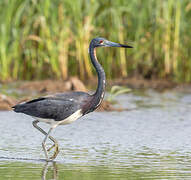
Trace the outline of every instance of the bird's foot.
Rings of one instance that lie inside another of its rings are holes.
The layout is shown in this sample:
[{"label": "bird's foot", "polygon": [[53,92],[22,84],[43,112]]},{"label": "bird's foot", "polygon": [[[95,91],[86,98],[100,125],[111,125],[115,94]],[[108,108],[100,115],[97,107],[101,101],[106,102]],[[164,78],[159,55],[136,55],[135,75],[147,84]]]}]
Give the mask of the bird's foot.
[{"label": "bird's foot", "polygon": [[48,152],[56,146],[54,143],[49,149],[47,149]]},{"label": "bird's foot", "polygon": [[55,145],[55,149],[54,154],[49,158],[52,160],[54,160],[57,156],[59,152],[59,150],[58,145]]}]

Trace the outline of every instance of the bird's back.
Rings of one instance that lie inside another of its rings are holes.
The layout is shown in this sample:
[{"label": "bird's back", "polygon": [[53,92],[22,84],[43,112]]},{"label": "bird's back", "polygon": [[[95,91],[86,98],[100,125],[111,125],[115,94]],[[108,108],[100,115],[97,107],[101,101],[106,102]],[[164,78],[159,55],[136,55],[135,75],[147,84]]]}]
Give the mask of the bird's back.
[{"label": "bird's back", "polygon": [[82,110],[82,114],[84,111],[83,107],[84,109],[85,104],[91,100],[91,95],[88,94],[83,92],[68,92],[64,93],[56,94],[53,95],[41,97],[24,103],[18,104],[12,108],[16,112],[24,113],[31,116],[39,118],[48,119],[53,119],[56,121],[60,121],[65,119],[79,110]]}]

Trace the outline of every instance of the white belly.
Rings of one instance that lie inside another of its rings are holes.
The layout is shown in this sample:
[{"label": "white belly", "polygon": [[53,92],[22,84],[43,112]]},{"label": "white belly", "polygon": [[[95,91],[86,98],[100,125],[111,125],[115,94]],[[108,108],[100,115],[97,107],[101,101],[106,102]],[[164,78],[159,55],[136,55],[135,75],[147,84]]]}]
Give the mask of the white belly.
[{"label": "white belly", "polygon": [[82,113],[80,108],[79,110],[78,110],[74,113],[65,119],[60,121],[56,121],[53,119],[46,119],[34,117],[36,119],[41,122],[44,122],[49,124],[53,127],[55,128],[56,126],[60,125],[64,125],[69,124],[75,121],[82,116]]}]

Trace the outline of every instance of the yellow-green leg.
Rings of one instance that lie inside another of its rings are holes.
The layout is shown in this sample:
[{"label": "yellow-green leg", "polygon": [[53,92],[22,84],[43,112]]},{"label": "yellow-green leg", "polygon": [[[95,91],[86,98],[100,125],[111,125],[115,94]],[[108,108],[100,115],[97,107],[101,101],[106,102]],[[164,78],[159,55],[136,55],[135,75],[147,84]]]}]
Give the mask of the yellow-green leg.
[{"label": "yellow-green leg", "polygon": [[[36,121],[33,121],[33,126],[37,129],[42,133],[45,135],[45,139],[43,140],[42,145],[47,161],[49,161],[50,159],[52,160],[54,160],[57,156],[59,152],[58,143],[56,139],[55,139],[51,136],[50,135],[51,132],[53,128],[50,128],[49,132],[47,133],[41,128],[36,124],[40,122],[38,120],[34,120]],[[52,141],[53,141],[54,144],[47,150],[45,146],[45,143],[47,139],[48,138]],[[53,156],[50,157],[50,158],[49,160],[48,155],[47,151],[49,151],[53,148],[55,147],[55,150]]]}]

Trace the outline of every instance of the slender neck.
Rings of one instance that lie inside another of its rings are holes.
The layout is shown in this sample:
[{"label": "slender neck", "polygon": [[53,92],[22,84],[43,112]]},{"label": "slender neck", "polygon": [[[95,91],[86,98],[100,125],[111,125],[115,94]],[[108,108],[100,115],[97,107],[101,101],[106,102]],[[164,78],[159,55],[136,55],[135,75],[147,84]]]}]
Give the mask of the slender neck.
[{"label": "slender neck", "polygon": [[89,50],[90,58],[92,63],[95,68],[98,75],[98,85],[96,91],[93,95],[94,98],[93,99],[94,105],[96,109],[100,104],[102,101],[104,97],[105,91],[105,85],[106,81],[104,69],[102,67],[99,63],[96,56],[96,53],[94,45],[91,42],[90,45]]}]

